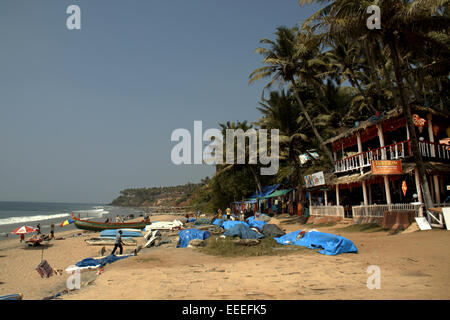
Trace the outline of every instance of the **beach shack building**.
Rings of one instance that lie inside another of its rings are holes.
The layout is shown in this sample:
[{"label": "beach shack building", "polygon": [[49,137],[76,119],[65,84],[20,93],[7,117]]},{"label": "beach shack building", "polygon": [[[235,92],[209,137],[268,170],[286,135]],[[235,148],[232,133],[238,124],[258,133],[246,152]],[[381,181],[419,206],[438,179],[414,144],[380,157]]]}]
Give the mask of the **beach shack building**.
[{"label": "beach shack building", "polygon": [[[332,173],[315,173],[321,178],[304,177],[314,182],[306,187],[310,205],[309,212],[311,216],[330,216],[353,219],[357,222],[381,221],[385,212],[412,212],[417,216],[425,215],[420,204],[424,202],[416,164],[414,160],[408,128],[402,108],[397,108],[362,122],[334,137],[324,142],[333,150],[334,161]],[[429,187],[435,207],[449,206],[450,184],[450,126],[448,113],[421,106],[412,107],[414,127],[419,141],[419,146],[425,165]],[[443,227],[443,217],[431,215],[427,212],[429,222],[433,225]]]},{"label": "beach shack building", "polygon": [[233,202],[233,209],[236,214],[242,211],[246,210],[253,213],[259,212],[269,214],[283,214],[281,213],[297,214],[294,211],[296,206],[294,201],[295,197],[295,188],[282,188],[283,184],[274,184],[276,185],[266,186],[262,188],[261,192],[257,191],[245,200]]}]

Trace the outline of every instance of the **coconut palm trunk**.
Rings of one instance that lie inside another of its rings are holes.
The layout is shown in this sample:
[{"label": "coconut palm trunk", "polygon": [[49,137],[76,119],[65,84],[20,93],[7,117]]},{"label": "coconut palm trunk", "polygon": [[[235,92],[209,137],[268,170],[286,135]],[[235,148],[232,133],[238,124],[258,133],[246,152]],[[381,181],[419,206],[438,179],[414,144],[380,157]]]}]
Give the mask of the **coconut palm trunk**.
[{"label": "coconut palm trunk", "polygon": [[424,201],[426,208],[433,207],[433,203],[426,175],[424,163],[420,150],[418,141],[415,129],[412,120],[412,114],[410,104],[406,100],[402,79],[398,52],[396,42],[394,39],[390,44],[389,44],[393,54],[392,55],[394,67],[394,71],[402,105],[404,112],[404,114],[409,131],[410,135],[410,139],[413,152],[414,160],[415,160],[419,175],[419,180],[422,187]]},{"label": "coconut palm trunk", "polygon": [[255,182],[257,186],[258,190],[261,195],[262,192],[262,188],[260,180],[258,175],[253,165],[249,164],[248,166],[250,169],[255,180]]},{"label": "coconut palm trunk", "polygon": [[307,121],[311,127],[313,131],[315,136],[319,142],[320,147],[324,152],[330,161],[332,164],[333,162],[333,158],[332,154],[329,149],[328,149],[324,143],[323,139],[319,133],[310,116],[300,97],[298,93],[298,88],[293,77],[290,80],[290,81],[294,89],[294,95]]}]

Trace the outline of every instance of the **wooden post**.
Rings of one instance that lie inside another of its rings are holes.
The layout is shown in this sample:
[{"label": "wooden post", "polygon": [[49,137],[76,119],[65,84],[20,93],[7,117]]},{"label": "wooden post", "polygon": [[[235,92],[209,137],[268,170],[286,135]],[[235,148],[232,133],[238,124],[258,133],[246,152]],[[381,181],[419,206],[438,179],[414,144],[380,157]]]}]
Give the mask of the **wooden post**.
[{"label": "wooden post", "polygon": [[432,143],[430,147],[430,153],[432,157],[435,157],[434,137],[432,126],[432,114],[430,113],[427,114],[428,130],[429,138]]},{"label": "wooden post", "polygon": [[437,175],[433,175],[434,186],[435,196],[435,200],[438,205],[441,203],[440,194],[440,190],[438,177]]},{"label": "wooden post", "polygon": [[311,192],[308,192],[309,196],[309,204],[311,208],[312,205],[312,199]]},{"label": "wooden post", "polygon": [[336,184],[336,205],[339,206],[340,204],[339,188],[339,184]]},{"label": "wooden post", "polygon": [[362,145],[361,136],[359,132],[358,131],[356,135],[357,137],[358,153],[360,153],[359,158],[360,169],[360,173],[363,174],[363,166],[362,168],[363,157],[361,153],[363,152],[362,149]]},{"label": "wooden post", "polygon": [[328,199],[327,192],[325,189],[324,194],[325,206],[328,206]]},{"label": "wooden post", "polygon": [[[384,149],[385,144],[384,139],[383,130],[382,132],[382,127],[379,123],[377,126],[379,139],[381,149],[382,147],[382,159],[385,160],[386,160],[386,149]],[[391,200],[390,188],[389,183],[388,176],[384,175],[383,178],[384,178],[385,190],[387,204],[391,204],[392,203]]]},{"label": "wooden post", "polygon": [[367,194],[366,181],[362,181],[362,187],[363,193],[364,205],[368,206],[368,198]]},{"label": "wooden post", "polygon": [[384,177],[385,190],[386,194],[386,198],[387,204],[391,204],[392,203],[391,200],[390,188],[389,183],[388,177],[386,174]]},{"label": "wooden post", "polygon": [[385,160],[386,160],[386,149],[384,148],[385,146],[384,135],[382,130],[382,126],[379,124],[377,125],[379,141],[382,154],[382,159]]},{"label": "wooden post", "polygon": [[372,205],[372,195],[371,188],[371,184],[369,184],[367,185],[368,191],[368,199],[369,205]]},{"label": "wooden post", "polygon": [[[418,197],[418,201],[422,203],[423,203],[423,199],[422,194],[420,183],[419,175],[417,167],[414,170],[415,179],[416,191]],[[419,213],[419,216],[422,217],[423,217],[423,210],[421,206]]]}]

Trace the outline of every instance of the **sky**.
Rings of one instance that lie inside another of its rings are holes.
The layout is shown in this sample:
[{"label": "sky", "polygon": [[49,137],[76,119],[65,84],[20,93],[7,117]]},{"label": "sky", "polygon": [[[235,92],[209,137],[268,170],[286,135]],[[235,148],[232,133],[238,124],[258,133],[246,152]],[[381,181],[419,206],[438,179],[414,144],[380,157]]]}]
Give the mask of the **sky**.
[{"label": "sky", "polygon": [[[254,53],[261,38],[272,38],[276,27],[281,25],[292,26],[301,22],[317,10],[316,6],[299,7],[297,0],[158,0],[1,0],[0,9],[0,201],[21,201],[109,203],[125,188],[179,185],[188,182],[198,182],[204,177],[213,175],[215,167],[206,165],[174,165],[169,154],[176,143],[171,141],[171,132],[180,127],[193,132],[194,120],[201,120],[205,131],[227,121],[256,121],[260,115],[256,108],[265,82],[248,85],[248,74],[261,65],[262,57]],[[68,30],[66,7],[75,4],[81,8],[81,30]]]}]

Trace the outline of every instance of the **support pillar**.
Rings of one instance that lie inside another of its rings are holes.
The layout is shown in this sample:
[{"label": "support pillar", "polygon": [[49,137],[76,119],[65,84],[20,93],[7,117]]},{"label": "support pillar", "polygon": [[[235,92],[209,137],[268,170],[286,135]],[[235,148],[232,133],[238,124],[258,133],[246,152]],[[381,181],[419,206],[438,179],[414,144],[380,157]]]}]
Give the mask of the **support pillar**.
[{"label": "support pillar", "polygon": [[328,197],[326,189],[324,192],[325,206],[328,206]]},{"label": "support pillar", "polygon": [[435,200],[438,205],[441,203],[440,194],[439,180],[437,175],[433,175],[434,186],[435,196]]},{"label": "support pillar", "polygon": [[[415,179],[416,191],[418,197],[418,201],[422,203],[423,203],[423,199],[422,192],[420,184],[420,182],[418,170],[416,167],[414,170]],[[419,212],[419,216],[422,217],[423,217],[423,208],[421,207]]]},{"label": "support pillar", "polygon": [[339,188],[339,184],[337,184],[336,187],[336,205],[339,206],[340,204]]},{"label": "support pillar", "polygon": [[372,197],[371,184],[369,184],[367,185],[368,191],[368,197],[369,205],[372,205]]},{"label": "support pillar", "polygon": [[383,175],[385,187],[386,198],[387,204],[392,204],[390,190],[389,182],[388,177],[386,174],[384,177]]},{"label": "support pillar", "polygon": [[430,112],[428,115],[427,113],[428,130],[429,138],[432,143],[430,147],[430,153],[432,157],[435,157],[434,137],[432,126],[432,115]]},{"label": "support pillar", "polygon": [[361,176],[363,173],[363,169],[362,164],[363,166],[363,157],[361,153],[363,152],[362,149],[362,145],[361,136],[359,132],[358,131],[356,135],[357,139],[358,153],[360,154],[359,156],[359,160],[360,170]]},{"label": "support pillar", "polygon": [[368,197],[367,192],[366,181],[363,181],[362,183],[363,197],[364,201],[364,205],[368,206]]}]

